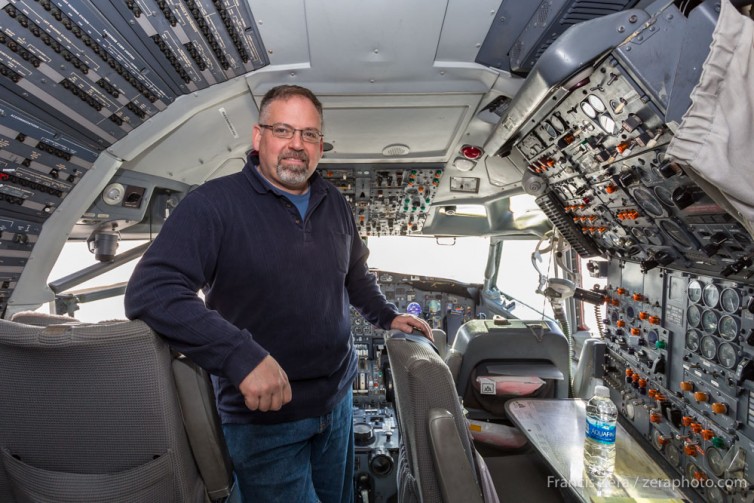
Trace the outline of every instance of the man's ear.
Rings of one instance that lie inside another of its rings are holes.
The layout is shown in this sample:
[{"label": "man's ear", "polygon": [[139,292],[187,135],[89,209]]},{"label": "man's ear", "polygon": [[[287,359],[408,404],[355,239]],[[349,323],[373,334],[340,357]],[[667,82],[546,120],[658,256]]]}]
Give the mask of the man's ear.
[{"label": "man's ear", "polygon": [[262,133],[261,129],[258,124],[254,124],[252,132],[252,145],[253,149],[258,151],[259,149],[259,144],[261,140],[261,133]]}]

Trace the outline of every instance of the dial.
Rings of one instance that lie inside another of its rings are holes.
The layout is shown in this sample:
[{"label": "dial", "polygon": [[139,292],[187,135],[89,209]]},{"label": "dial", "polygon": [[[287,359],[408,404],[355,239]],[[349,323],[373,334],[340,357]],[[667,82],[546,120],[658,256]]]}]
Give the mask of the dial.
[{"label": "dial", "polygon": [[719,333],[724,340],[732,341],[737,338],[739,329],[737,320],[730,315],[726,315],[721,317],[718,324],[719,326]]},{"label": "dial", "polygon": [[688,299],[695,303],[700,301],[702,297],[702,286],[700,282],[696,280],[692,280],[689,284],[687,290]]},{"label": "dial", "polygon": [[427,305],[428,309],[431,314],[435,314],[439,312],[441,308],[441,304],[440,300],[434,299],[433,299],[429,301]]},{"label": "dial", "polygon": [[683,248],[688,248],[692,247],[692,242],[684,230],[676,223],[670,220],[661,220],[659,226],[665,232],[667,236],[671,238],[675,243]]},{"label": "dial", "polygon": [[649,240],[645,232],[642,228],[638,227],[634,227],[631,231],[632,235],[641,243],[646,245],[649,244]]},{"label": "dial", "polygon": [[701,340],[700,347],[700,351],[702,356],[709,360],[714,360],[717,353],[717,346],[715,341],[712,336],[704,336]]},{"label": "dial", "polygon": [[687,315],[687,320],[689,325],[693,327],[698,327],[701,320],[701,313],[699,309],[696,305],[692,305],[688,308]]},{"label": "dial", "polygon": [[724,310],[729,313],[735,313],[738,309],[740,305],[740,297],[737,291],[733,289],[729,288],[725,288],[722,292],[720,297],[721,305]]},{"label": "dial", "polygon": [[655,194],[662,204],[669,208],[675,207],[672,198],[672,194],[670,190],[661,185],[657,185],[654,189]]},{"label": "dial", "polygon": [[634,199],[645,212],[655,217],[659,217],[666,216],[667,212],[659,201],[654,197],[650,191],[644,188],[638,188],[633,191]]},{"label": "dial", "polygon": [[671,444],[667,444],[665,448],[665,454],[670,464],[675,467],[678,467],[680,463],[680,453],[677,447]]},{"label": "dial", "polygon": [[733,345],[727,342],[720,344],[718,350],[717,355],[719,363],[724,367],[730,369],[736,368],[737,360],[737,354],[736,350]]},{"label": "dial", "polygon": [[603,101],[597,96],[593,94],[587,95],[587,101],[592,107],[596,112],[601,113],[606,111],[606,107]]},{"label": "dial", "polygon": [[647,340],[648,344],[654,346],[655,344],[659,339],[659,337],[657,331],[653,330],[651,330],[647,335]]},{"label": "dial", "polygon": [[703,298],[705,305],[711,308],[716,307],[719,301],[720,297],[720,292],[717,286],[713,284],[708,284],[710,285],[705,286],[703,292]]},{"label": "dial", "polygon": [[695,474],[696,476],[698,472],[700,472],[699,468],[693,463],[689,463],[686,468],[686,478],[689,480],[696,480]]},{"label": "dial", "polygon": [[628,401],[625,406],[626,416],[628,419],[633,420],[635,415],[635,406],[633,402],[632,401]]},{"label": "dial", "polygon": [[714,311],[709,310],[705,310],[702,314],[702,327],[705,332],[710,334],[714,333],[717,328],[718,324],[718,320],[717,315]]},{"label": "dial", "polygon": [[605,113],[598,116],[598,122],[600,126],[606,133],[611,134],[617,134],[618,130],[616,122],[607,114]]},{"label": "dial", "polygon": [[567,128],[567,127],[560,115],[556,114],[550,119],[550,121],[552,125],[558,132],[559,133],[564,133]]},{"label": "dial", "polygon": [[722,491],[719,487],[712,485],[714,486],[707,487],[706,490],[707,501],[711,503],[725,503],[725,497]]},{"label": "dial", "polygon": [[699,332],[695,330],[688,330],[686,334],[686,348],[690,350],[695,352],[699,349],[700,343],[700,339]]},{"label": "dial", "polygon": [[557,131],[550,122],[546,121],[542,124],[542,127],[550,138],[555,138],[559,135]]},{"label": "dial", "polygon": [[725,467],[723,463],[724,454],[717,448],[715,447],[709,447],[705,452],[708,467],[709,467],[711,472],[718,477],[722,477],[724,475]]},{"label": "dial", "polygon": [[582,112],[590,118],[592,119],[596,118],[597,114],[597,112],[592,105],[587,102],[589,101],[583,101],[580,105]]},{"label": "dial", "polygon": [[663,448],[663,444],[661,440],[662,440],[663,436],[661,432],[657,430],[655,430],[652,437],[652,443],[655,448],[660,452]]},{"label": "dial", "polygon": [[664,243],[664,239],[662,234],[659,230],[652,228],[648,228],[645,230],[645,234],[650,243],[657,246],[662,246]]}]

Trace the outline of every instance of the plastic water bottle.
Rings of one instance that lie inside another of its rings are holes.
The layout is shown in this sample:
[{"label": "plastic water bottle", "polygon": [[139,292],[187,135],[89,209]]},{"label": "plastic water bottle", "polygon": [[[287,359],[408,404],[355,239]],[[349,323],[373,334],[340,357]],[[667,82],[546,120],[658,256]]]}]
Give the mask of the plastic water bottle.
[{"label": "plastic water bottle", "polygon": [[595,389],[595,394],[586,404],[586,436],[584,446],[584,464],[586,472],[589,476],[596,478],[605,478],[611,476],[614,470],[615,457],[616,424],[618,413],[617,408],[610,398],[609,389],[605,386],[597,385]]}]

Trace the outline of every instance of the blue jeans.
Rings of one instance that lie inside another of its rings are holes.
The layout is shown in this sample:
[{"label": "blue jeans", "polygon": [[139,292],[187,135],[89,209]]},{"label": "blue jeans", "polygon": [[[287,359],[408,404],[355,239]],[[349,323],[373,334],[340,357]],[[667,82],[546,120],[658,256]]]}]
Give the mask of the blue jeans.
[{"label": "blue jeans", "polygon": [[354,457],[352,395],[351,390],[330,413],[323,416],[270,425],[252,424],[224,424],[223,429],[244,503],[351,503],[353,499],[353,479]]}]

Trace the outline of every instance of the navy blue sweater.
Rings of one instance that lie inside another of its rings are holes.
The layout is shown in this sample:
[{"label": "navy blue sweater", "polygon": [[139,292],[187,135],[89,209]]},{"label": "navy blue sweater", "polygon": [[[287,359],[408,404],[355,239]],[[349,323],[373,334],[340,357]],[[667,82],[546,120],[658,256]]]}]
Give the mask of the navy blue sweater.
[{"label": "navy blue sweater", "polygon": [[[125,298],[126,316],[143,320],[175,348],[212,373],[220,414],[224,423],[276,423],[327,414],[344,395],[355,377],[356,359],[350,332],[349,302],[374,325],[388,329],[398,310],[386,300],[366,264],[368,250],[358,235],[349,205],[338,189],[315,173],[310,180],[311,198],[304,220],[286,197],[273,192],[250,162],[240,172],[207,182],[189,194],[177,207],[137,266],[128,285]],[[288,375],[292,390],[292,401],[275,412],[253,412],[247,409],[237,386],[268,353],[274,357]],[[197,296],[198,290],[204,291],[205,301]]]}]

